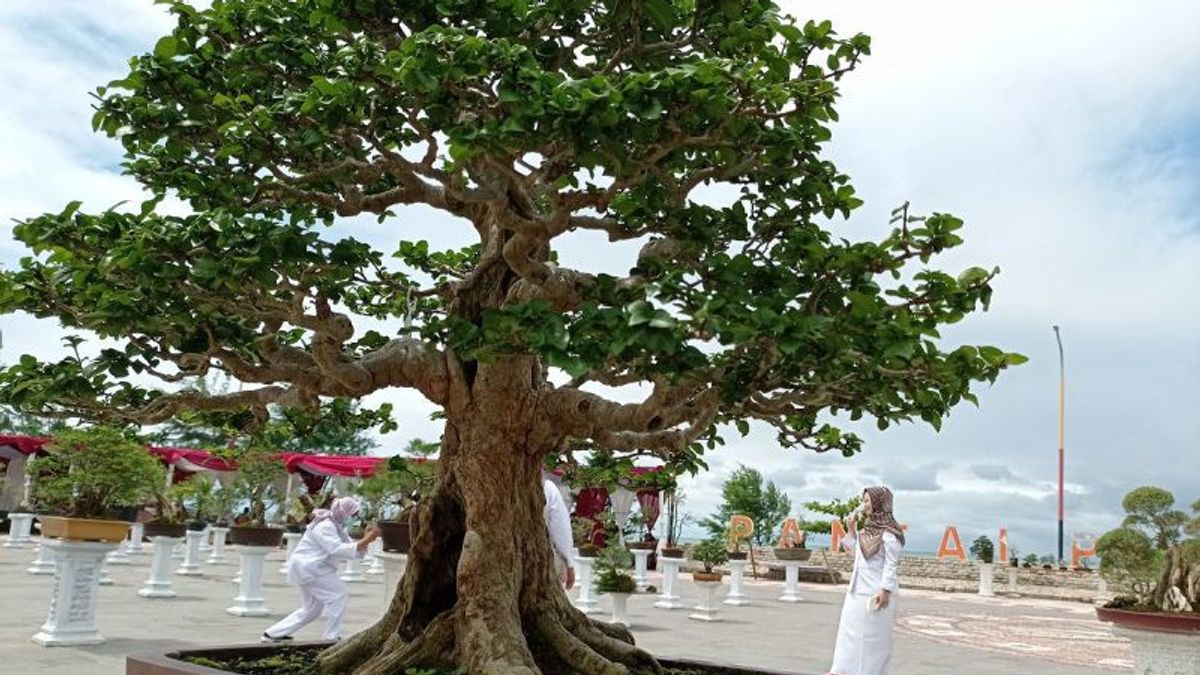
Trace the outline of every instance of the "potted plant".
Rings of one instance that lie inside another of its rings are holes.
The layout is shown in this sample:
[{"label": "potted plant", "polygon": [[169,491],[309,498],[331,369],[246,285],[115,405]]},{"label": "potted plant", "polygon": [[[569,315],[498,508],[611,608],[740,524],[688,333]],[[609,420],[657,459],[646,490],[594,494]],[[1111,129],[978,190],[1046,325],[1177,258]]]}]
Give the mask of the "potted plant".
[{"label": "potted plant", "polygon": [[632,563],[632,554],[614,541],[607,546],[597,557],[595,565],[598,572],[596,584],[598,593],[610,595],[612,600],[612,623],[628,626],[627,611],[628,597],[636,591],[636,581],[627,571]]},{"label": "potted plant", "polygon": [[577,548],[580,557],[594,558],[598,555],[599,549],[591,540],[595,526],[595,521],[588,518],[576,517],[572,517],[571,522],[573,540]]},{"label": "potted plant", "polygon": [[662,556],[668,558],[683,558],[684,550],[679,541],[682,535],[683,526],[691,520],[690,515],[682,514],[679,507],[685,500],[685,496],[682,491],[677,489],[666,495],[667,506],[666,510],[667,520],[667,539],[661,552]]},{"label": "potted plant", "polygon": [[631,516],[630,523],[636,527],[641,533],[637,540],[628,543],[628,548],[653,551],[657,546],[657,541],[650,530],[650,523],[657,518],[657,510],[651,507],[643,506],[641,511]]},{"label": "potted plant", "polygon": [[801,530],[799,540],[793,543],[789,546],[775,547],[774,551],[776,559],[782,561],[806,561],[810,559],[812,551],[806,548],[806,532]]},{"label": "potted plant", "polygon": [[1030,569],[1034,567],[1039,564],[1040,559],[1038,555],[1034,553],[1031,553],[1026,555],[1022,562],[1022,566],[1027,569]]},{"label": "potted plant", "polygon": [[183,520],[186,524],[186,530],[201,531],[208,527],[213,516],[217,491],[215,481],[210,477],[203,475],[194,475],[175,486],[174,495],[178,501]]},{"label": "potted plant", "polygon": [[49,454],[36,462],[31,476],[31,491],[34,499],[49,515],[40,516],[42,536],[74,541],[97,541],[120,542],[126,536],[130,522],[112,519],[114,509],[140,505],[150,497],[156,487],[165,481],[165,473],[158,461],[148,454],[140,442],[111,427],[92,428],[61,431],[45,448]]},{"label": "potted plant", "polygon": [[186,531],[185,518],[176,498],[176,488],[159,486],[153,491],[154,517],[143,526],[143,535],[147,537],[158,537],[181,538],[185,536]]},{"label": "potted plant", "polygon": [[703,571],[693,571],[693,579],[698,582],[713,582],[721,580],[722,575],[713,569],[715,565],[723,564],[729,559],[724,542],[717,538],[709,538],[694,546],[691,552],[692,560],[703,565]]},{"label": "potted plant", "polygon": [[1019,552],[1016,548],[1012,548],[1009,553],[1010,557],[1009,562],[1011,567],[1016,568],[1020,566]]},{"label": "potted plant", "polygon": [[230,528],[229,543],[245,546],[279,547],[284,529],[268,525],[267,514],[272,499],[274,482],[286,473],[283,463],[275,454],[260,446],[250,445],[237,454],[238,470],[235,489],[240,501],[249,502],[247,520]]},{"label": "potted plant", "polygon": [[[1195,672],[1197,643],[1200,639],[1200,517],[1187,523],[1187,515],[1177,511],[1178,525],[1163,527],[1168,518],[1156,519],[1150,529],[1157,530],[1153,539],[1131,517],[1121,526],[1104,534],[1097,542],[1096,551],[1100,559],[1100,572],[1107,578],[1130,589],[1130,593],[1119,595],[1102,607],[1096,609],[1099,620],[1114,623],[1115,633],[1132,641],[1136,671],[1143,673]],[[1183,537],[1179,525],[1184,525],[1189,537]],[[1192,506],[1200,515],[1200,500]],[[1171,530],[1164,536],[1158,536],[1164,529]],[[1168,508],[1174,499],[1162,490],[1169,498]]]},{"label": "potted plant", "polygon": [[[430,462],[420,462],[400,456],[394,456],[388,459],[385,470],[381,466],[379,472],[362,482],[359,487],[370,494],[380,496],[377,524],[380,530],[384,552],[407,553],[411,545],[412,533],[412,519],[417,506],[434,481],[433,466]],[[409,452],[427,455],[437,450],[439,445],[414,441],[409,444]]]},{"label": "potted plant", "polygon": [[1055,556],[1047,554],[1040,557],[1040,561],[1043,569],[1048,570],[1052,570],[1054,566],[1055,560]]},{"label": "potted plant", "polygon": [[979,581],[978,594],[988,596],[993,595],[993,575],[994,545],[990,538],[981,535],[974,540],[969,549],[972,555],[980,561],[979,570]]},{"label": "potted plant", "polygon": [[741,549],[742,543],[747,541],[748,538],[738,533],[732,528],[728,528],[726,534],[727,541],[732,550],[727,551],[729,560],[746,560],[748,556],[748,552]]}]

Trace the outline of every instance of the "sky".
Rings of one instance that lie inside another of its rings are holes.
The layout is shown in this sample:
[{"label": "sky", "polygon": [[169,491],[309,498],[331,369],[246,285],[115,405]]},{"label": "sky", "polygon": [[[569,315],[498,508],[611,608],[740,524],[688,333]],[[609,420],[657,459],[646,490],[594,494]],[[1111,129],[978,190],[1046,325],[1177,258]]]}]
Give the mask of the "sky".
[{"label": "sky", "polygon": [[[1011,545],[1023,553],[1053,554],[1056,534],[1058,358],[1052,326],[1062,326],[1067,368],[1066,475],[1068,535],[1103,532],[1118,523],[1122,494],[1145,483],[1167,487],[1186,505],[1200,496],[1200,355],[1200,78],[1200,50],[1194,39],[1200,6],[1190,0],[1143,3],[1110,1],[970,3],[813,0],[783,3],[787,11],[804,19],[831,19],[840,34],[864,32],[873,36],[873,55],[842,83],[841,119],[828,150],[867,204],[835,232],[853,240],[884,233],[889,209],[908,200],[918,212],[948,211],[966,219],[966,244],[939,262],[950,269],[1000,266],[992,309],[944,332],[945,344],[988,343],[1028,355],[1031,361],[980,391],[980,406],[958,408],[940,432],[910,424],[881,433],[864,427],[865,451],[852,459],[779,448],[771,431],[758,427],[709,456],[710,471],[685,480],[686,510],[702,518],[717,507],[722,480],[740,463],[758,468],[800,503],[856,494],[864,485],[883,483],[895,489],[897,517],[909,526],[911,550],[934,550],[946,524],[956,524],[965,541],[1006,527]],[[118,143],[91,133],[89,90],[124,74],[127,57],[149,49],[172,24],[150,0],[56,0],[52,10],[47,3],[0,3],[0,264],[12,265],[24,251],[11,237],[11,220],[57,210],[74,198],[93,211],[142,196],[136,183],[120,175]],[[427,210],[412,209],[381,226],[366,220],[341,223],[325,236],[353,236],[392,252],[401,239],[427,239],[437,248],[471,244],[467,227]],[[429,405],[415,393],[389,390],[367,402],[394,402],[400,430],[380,439],[380,454],[398,451],[409,438],[436,439],[440,432]],[[0,317],[5,362],[27,352],[48,359],[62,358],[57,324],[12,314]],[[624,272],[633,261],[634,247],[613,248],[586,234],[561,242],[564,263],[595,271]]]}]

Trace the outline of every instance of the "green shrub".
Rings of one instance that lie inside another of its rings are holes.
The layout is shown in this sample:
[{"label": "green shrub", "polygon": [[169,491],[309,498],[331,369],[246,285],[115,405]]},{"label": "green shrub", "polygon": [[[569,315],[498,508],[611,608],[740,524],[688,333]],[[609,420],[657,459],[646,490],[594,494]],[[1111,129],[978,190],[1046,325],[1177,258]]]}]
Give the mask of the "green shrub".
[{"label": "green shrub", "polygon": [[165,482],[165,470],[157,460],[145,450],[144,444],[137,438],[112,427],[97,426],[89,428],[60,431],[46,447],[48,455],[35,460],[30,467],[32,496],[36,504],[48,513],[81,518],[106,518],[112,509],[124,507],[140,507],[152,498],[156,489]]},{"label": "green shrub", "polygon": [[721,539],[715,537],[706,540],[694,546],[691,552],[691,556],[693,560],[702,564],[706,572],[711,572],[714,565],[722,564],[728,560],[728,553],[726,549],[725,544]]},{"label": "green shrub", "polygon": [[986,536],[980,536],[974,540],[970,547],[971,554],[985,564],[991,564],[994,560],[994,546],[992,541]]}]

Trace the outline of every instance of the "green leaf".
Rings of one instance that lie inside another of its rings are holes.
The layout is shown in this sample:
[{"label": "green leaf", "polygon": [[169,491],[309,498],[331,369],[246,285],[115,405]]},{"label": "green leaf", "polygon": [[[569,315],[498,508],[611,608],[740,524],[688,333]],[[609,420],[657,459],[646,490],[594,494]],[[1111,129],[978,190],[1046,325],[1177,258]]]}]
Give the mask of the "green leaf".
[{"label": "green leaf", "polygon": [[167,35],[159,39],[155,45],[154,50],[154,55],[161,60],[168,60],[172,58],[176,55],[178,48],[178,39],[171,35]]}]

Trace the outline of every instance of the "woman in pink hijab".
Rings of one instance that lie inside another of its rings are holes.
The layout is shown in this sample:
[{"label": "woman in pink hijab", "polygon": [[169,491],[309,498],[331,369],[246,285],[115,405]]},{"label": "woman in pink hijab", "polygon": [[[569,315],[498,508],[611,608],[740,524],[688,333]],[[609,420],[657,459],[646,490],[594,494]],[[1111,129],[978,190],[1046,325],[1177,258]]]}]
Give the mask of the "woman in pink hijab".
[{"label": "woman in pink hijab", "polygon": [[362,539],[354,541],[347,534],[346,525],[359,509],[359,503],[353,498],[343,497],[335,500],[329,509],[319,509],[314,512],[312,521],[289,558],[287,566],[287,582],[300,588],[302,603],[301,607],[265,631],[262,641],[271,642],[290,640],[293,633],[323,615],[327,616],[327,624],[322,635],[323,639],[339,639],[348,593],[344,583],[338,577],[338,565],[345,560],[363,557],[369,544],[380,535],[375,527],[368,529]]}]

